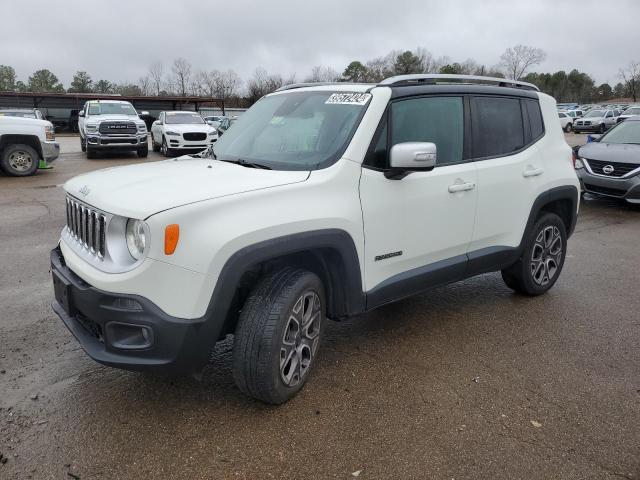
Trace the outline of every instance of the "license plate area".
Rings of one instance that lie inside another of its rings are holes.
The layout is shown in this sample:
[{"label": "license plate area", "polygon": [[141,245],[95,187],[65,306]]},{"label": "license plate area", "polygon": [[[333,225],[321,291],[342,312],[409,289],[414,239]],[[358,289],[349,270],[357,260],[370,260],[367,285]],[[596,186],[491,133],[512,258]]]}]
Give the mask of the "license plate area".
[{"label": "license plate area", "polygon": [[56,300],[63,308],[69,316],[75,316],[76,312],[73,301],[72,294],[71,283],[54,270],[52,270],[53,283],[54,287],[54,295]]}]

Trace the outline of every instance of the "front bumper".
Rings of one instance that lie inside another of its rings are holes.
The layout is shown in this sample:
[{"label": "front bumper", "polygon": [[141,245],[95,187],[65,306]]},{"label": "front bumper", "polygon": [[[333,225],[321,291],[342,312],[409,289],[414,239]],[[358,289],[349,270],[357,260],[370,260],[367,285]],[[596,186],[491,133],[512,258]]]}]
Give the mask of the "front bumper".
[{"label": "front bumper", "polygon": [[98,149],[131,149],[142,148],[148,145],[148,135],[146,132],[129,135],[103,135],[99,133],[87,133],[86,136],[87,146]]},{"label": "front bumper", "polygon": [[631,203],[640,203],[640,175],[636,175],[628,178],[605,177],[600,175],[594,175],[587,171],[585,167],[576,171],[583,191],[593,194],[626,200]]},{"label": "front bumper", "polygon": [[153,370],[184,373],[197,372],[207,364],[212,344],[217,337],[209,337],[205,319],[187,320],[169,316],[148,299],[136,295],[116,294],[99,290],[84,281],[67,267],[59,247],[51,251],[50,257],[55,296],[52,308],[79,342],[86,353],[97,362],[114,367],[131,370]]},{"label": "front bumper", "polygon": [[41,142],[42,152],[44,161],[48,163],[52,162],[58,158],[60,153],[60,145],[56,142]]},{"label": "front bumper", "polygon": [[212,144],[216,142],[218,138],[217,136],[208,136],[203,140],[192,141],[186,140],[181,136],[165,136],[168,141],[168,147],[173,150],[203,150],[207,148]]}]

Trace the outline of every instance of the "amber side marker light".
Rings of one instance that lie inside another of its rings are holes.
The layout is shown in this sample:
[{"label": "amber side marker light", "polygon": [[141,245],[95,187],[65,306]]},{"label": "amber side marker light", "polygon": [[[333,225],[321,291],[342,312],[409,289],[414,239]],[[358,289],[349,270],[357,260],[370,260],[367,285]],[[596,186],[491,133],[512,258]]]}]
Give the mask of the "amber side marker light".
[{"label": "amber side marker light", "polygon": [[178,243],[179,237],[179,224],[172,224],[165,227],[164,253],[167,255],[172,255],[175,251]]}]

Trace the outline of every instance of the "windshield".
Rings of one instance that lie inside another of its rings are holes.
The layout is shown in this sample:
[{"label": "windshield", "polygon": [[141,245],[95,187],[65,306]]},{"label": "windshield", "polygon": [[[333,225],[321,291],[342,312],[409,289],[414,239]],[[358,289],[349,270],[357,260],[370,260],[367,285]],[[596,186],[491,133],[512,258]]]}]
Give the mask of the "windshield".
[{"label": "windshield", "polygon": [[640,107],[633,107],[635,108],[630,108],[623,112],[624,115],[640,115]]},{"label": "windshield", "polygon": [[214,152],[219,160],[243,161],[262,164],[274,169],[291,170],[307,170],[319,168],[324,164],[335,161],[343,153],[359,122],[371,97],[370,93],[355,93],[347,92],[335,93],[328,91],[298,91],[268,96],[261,99],[235,122],[231,122],[231,126],[215,145]]},{"label": "windshield", "polygon": [[640,121],[627,120],[627,121],[620,123],[614,128],[600,138],[600,143],[625,144],[640,144]]},{"label": "windshield", "polygon": [[585,118],[599,117],[603,117],[605,113],[603,110],[592,110],[585,115]]},{"label": "windshield", "polygon": [[33,119],[37,118],[35,113],[31,112],[8,111],[0,111],[0,116],[22,117],[25,118],[33,118]]},{"label": "windshield", "polygon": [[201,124],[205,123],[201,116],[196,113],[172,113],[170,112],[165,114],[165,124]]},{"label": "windshield", "polygon": [[124,103],[90,103],[88,113],[90,115],[122,115],[137,116],[137,112],[132,105]]}]

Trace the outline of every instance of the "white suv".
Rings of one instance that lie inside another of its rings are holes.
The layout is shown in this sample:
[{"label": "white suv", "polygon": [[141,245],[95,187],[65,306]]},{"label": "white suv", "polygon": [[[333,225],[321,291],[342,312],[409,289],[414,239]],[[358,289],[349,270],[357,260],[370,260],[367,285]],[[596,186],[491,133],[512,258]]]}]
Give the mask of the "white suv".
[{"label": "white suv", "polygon": [[91,357],[108,366],[140,370],[200,371],[207,363],[214,343],[234,333],[233,376],[242,392],[268,403],[283,403],[301,389],[315,362],[326,318],[341,320],[434,287],[492,271],[500,271],[508,287],[530,296],[545,293],[557,281],[564,263],[568,239],[575,226],[579,201],[579,184],[572,162],[572,153],[559,128],[555,101],[529,84],[482,77],[419,75],[390,78],[376,85],[342,84],[288,86],[259,100],[202,158],[186,157],[148,164],[113,168],[79,176],[65,183],[67,218],[58,247],[51,252],[55,299],[52,306]]}]

